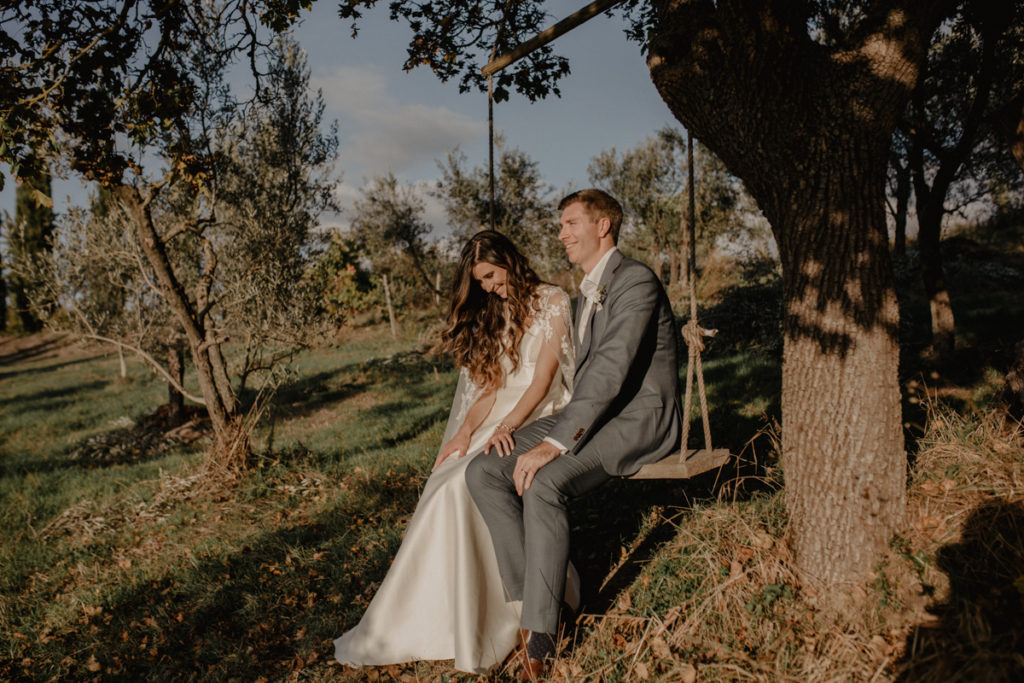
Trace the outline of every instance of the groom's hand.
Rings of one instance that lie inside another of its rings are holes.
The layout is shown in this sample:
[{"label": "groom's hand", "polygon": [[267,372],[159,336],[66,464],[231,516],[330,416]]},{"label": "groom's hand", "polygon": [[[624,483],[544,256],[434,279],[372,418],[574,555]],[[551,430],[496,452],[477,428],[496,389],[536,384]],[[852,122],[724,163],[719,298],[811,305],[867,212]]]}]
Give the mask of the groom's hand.
[{"label": "groom's hand", "polygon": [[536,472],[559,456],[561,449],[547,441],[543,441],[536,446],[519,456],[514,467],[513,477],[517,492],[521,496],[528,490],[535,476]]}]

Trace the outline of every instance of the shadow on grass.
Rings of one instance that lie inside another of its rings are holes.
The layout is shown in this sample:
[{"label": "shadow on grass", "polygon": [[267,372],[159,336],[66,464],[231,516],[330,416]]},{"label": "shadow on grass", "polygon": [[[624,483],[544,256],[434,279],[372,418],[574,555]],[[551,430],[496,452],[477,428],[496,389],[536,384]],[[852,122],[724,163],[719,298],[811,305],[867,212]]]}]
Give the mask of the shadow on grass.
[{"label": "shadow on grass", "polygon": [[51,388],[29,393],[19,394],[6,404],[4,411],[6,420],[16,421],[17,416],[35,412],[41,413],[48,412],[57,412],[79,403],[81,399],[79,395],[85,392],[98,391],[109,386],[110,382],[101,380],[94,380],[58,388]]},{"label": "shadow on grass", "polygon": [[[26,658],[7,661],[8,674],[41,679],[51,677],[78,679],[94,676],[87,668],[91,655],[105,675],[128,680],[255,680],[261,676],[280,681],[288,671],[323,665],[333,653],[329,642],[356,623],[391,561],[406,520],[418,497],[421,483],[412,468],[399,472],[379,472],[370,477],[351,476],[351,485],[338,505],[312,519],[301,517],[260,535],[239,549],[190,547],[189,560],[151,580],[121,581],[122,588],[105,598],[101,614],[68,623],[44,643],[27,644]],[[64,659],[65,653],[74,651],[84,656]],[[328,670],[323,667],[315,679],[322,679]]]},{"label": "shadow on grass", "polygon": [[[63,337],[55,336],[49,337],[42,337],[35,343],[15,351],[4,353],[0,353],[0,365],[10,364],[29,361],[38,357],[57,350],[62,347]],[[12,339],[12,343],[17,343]]]},{"label": "shadow on grass", "polygon": [[949,599],[928,608],[938,621],[917,625],[907,640],[905,657],[894,667],[898,680],[903,682],[964,681],[1014,682],[1024,680],[1024,503],[994,499],[971,512],[964,525],[960,542],[944,546],[937,552],[937,565],[950,577]]},{"label": "shadow on grass", "polygon": [[37,367],[25,368],[8,371],[0,371],[0,380],[11,378],[16,376],[21,377],[48,373],[78,365],[95,361],[104,357],[104,354],[97,354],[51,363],[53,364],[44,364]]},{"label": "shadow on grass", "polygon": [[[334,371],[326,371],[304,376],[297,381],[288,383],[280,387],[272,400],[272,409],[276,419],[288,419],[306,417],[327,406],[355,396],[371,387],[372,383],[365,381],[345,382],[340,379],[350,372],[349,368],[341,368]],[[240,399],[241,404],[247,407],[251,406],[256,396],[256,391],[248,387]]]}]

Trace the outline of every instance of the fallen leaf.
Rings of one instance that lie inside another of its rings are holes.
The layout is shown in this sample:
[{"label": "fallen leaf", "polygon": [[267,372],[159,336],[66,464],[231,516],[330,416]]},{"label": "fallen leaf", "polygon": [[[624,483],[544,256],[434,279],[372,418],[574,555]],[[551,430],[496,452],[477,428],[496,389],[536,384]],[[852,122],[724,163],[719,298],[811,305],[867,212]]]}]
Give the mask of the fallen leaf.
[{"label": "fallen leaf", "polygon": [[681,683],[695,683],[697,678],[697,671],[692,665],[683,663],[677,666],[673,671],[678,677],[677,680]]},{"label": "fallen leaf", "polygon": [[661,659],[671,659],[671,651],[668,645],[664,639],[660,637],[651,638],[650,645],[651,649],[656,658]]},{"label": "fallen leaf", "polygon": [[644,662],[637,662],[633,669],[633,672],[636,677],[641,680],[648,680],[650,677],[650,673],[648,668]]},{"label": "fallen leaf", "polygon": [[88,662],[86,664],[86,668],[91,672],[99,672],[102,668],[100,664],[96,659],[94,655],[90,655]]}]

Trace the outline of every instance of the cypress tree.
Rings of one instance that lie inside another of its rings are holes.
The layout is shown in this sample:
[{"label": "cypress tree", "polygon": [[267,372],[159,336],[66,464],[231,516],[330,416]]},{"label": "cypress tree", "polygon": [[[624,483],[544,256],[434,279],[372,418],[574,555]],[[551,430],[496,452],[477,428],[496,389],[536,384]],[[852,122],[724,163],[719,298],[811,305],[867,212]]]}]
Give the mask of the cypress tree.
[{"label": "cypress tree", "polygon": [[[54,226],[54,217],[52,206],[51,175],[47,172],[37,177],[23,180],[17,187],[15,217],[13,228],[8,236],[12,260],[22,262],[49,248]],[[10,286],[13,296],[13,305],[22,329],[26,332],[35,332],[42,328],[42,324],[38,317],[31,311],[29,307],[31,284],[22,277],[16,276],[10,278]]]}]

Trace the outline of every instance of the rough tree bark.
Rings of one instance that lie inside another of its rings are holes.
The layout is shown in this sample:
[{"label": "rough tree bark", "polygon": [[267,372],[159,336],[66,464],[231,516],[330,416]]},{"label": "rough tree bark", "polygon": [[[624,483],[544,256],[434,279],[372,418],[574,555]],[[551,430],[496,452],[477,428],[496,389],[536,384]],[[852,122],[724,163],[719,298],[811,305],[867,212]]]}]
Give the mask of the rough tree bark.
[{"label": "rough tree bark", "polygon": [[[898,376],[898,314],[885,219],[885,176],[891,135],[919,74],[934,20],[917,2],[868,4],[863,27],[832,47],[812,41],[798,3],[665,0],[658,3],[648,61],[653,82],[677,119],[743,179],[771,224],[780,252],[783,273],[784,343],[782,390],[782,459],[793,549],[798,568],[807,584],[830,588],[870,578],[876,559],[901,521],[904,505],[906,459],[903,444]],[[819,605],[836,605],[840,591],[818,591]]]},{"label": "rough tree bark", "polygon": [[[939,199],[939,206],[934,205],[934,199],[928,197],[927,190],[920,187],[917,191],[918,243],[920,256],[922,280],[930,308],[932,336],[932,351],[934,360],[941,362],[949,359],[955,344],[955,318],[952,307],[951,299],[946,283],[941,252],[941,227],[944,210]],[[924,200],[921,193],[925,191]]]},{"label": "rough tree bark", "polygon": [[201,392],[209,414],[214,434],[214,454],[233,461],[239,455],[245,456],[249,445],[235,428],[236,404],[232,395],[225,396],[218,384],[216,364],[223,365],[218,341],[211,337],[211,331],[207,330],[199,311],[192,303],[174,272],[164,244],[153,222],[149,205],[136,188],[128,185],[119,185],[111,189],[125,209],[137,234],[142,251],[148,263],[153,269],[162,294],[184,333],[189,347]]},{"label": "rough tree bark", "polygon": [[[167,427],[175,427],[181,425],[184,420],[184,397],[174,384],[168,382],[168,410]],[[168,371],[178,384],[179,387],[184,383],[184,362],[182,350],[178,343],[174,342],[168,348]]]}]

